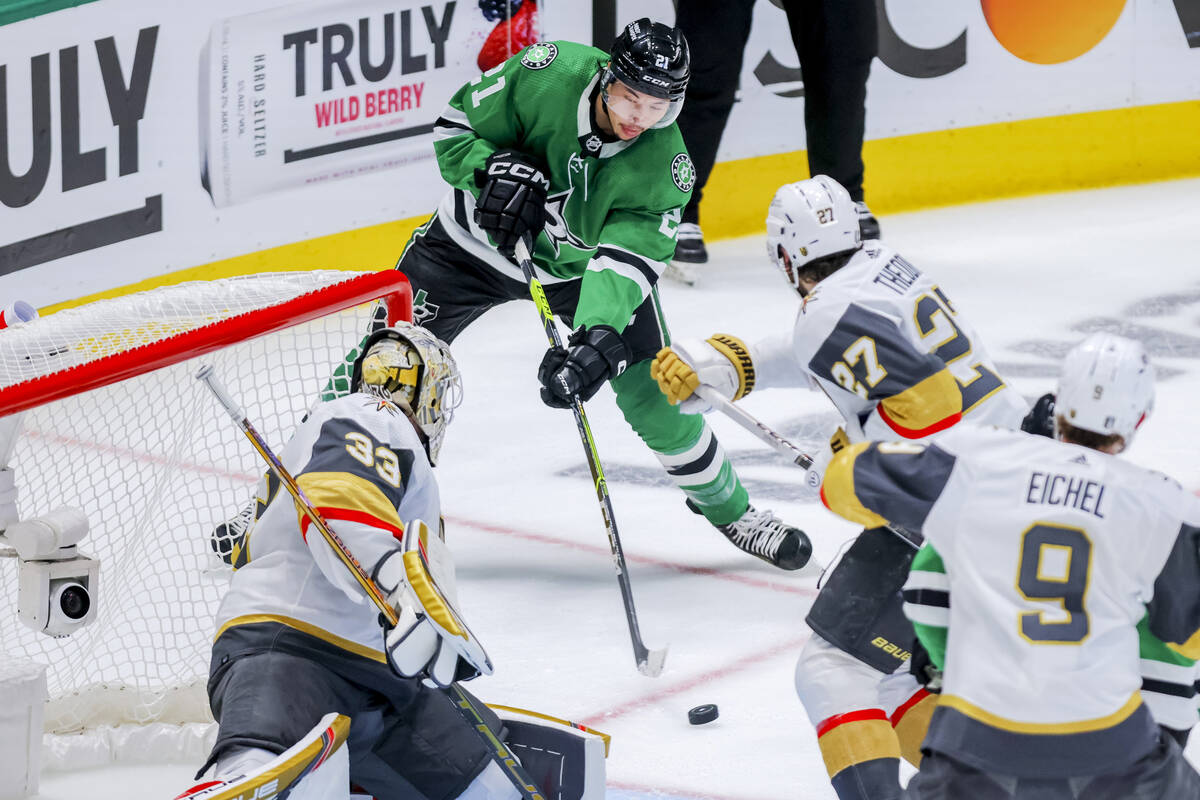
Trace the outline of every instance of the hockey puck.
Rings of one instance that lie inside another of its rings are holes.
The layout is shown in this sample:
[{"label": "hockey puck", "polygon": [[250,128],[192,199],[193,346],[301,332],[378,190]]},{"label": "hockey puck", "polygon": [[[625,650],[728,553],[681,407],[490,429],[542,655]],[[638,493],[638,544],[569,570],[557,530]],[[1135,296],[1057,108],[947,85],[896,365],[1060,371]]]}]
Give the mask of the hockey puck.
[{"label": "hockey puck", "polygon": [[688,711],[688,719],[690,724],[695,725],[700,725],[711,722],[717,719],[719,715],[717,704],[705,704],[693,708]]}]

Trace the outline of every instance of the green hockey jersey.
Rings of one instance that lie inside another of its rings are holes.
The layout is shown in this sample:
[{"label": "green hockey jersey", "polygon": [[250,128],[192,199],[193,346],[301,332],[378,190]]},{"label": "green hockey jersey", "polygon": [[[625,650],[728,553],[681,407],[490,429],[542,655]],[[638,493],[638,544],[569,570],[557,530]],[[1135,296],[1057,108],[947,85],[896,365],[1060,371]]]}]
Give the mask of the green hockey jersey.
[{"label": "green hockey jersey", "polygon": [[435,125],[435,149],[441,174],[452,188],[439,207],[438,216],[455,242],[499,271],[523,282],[521,271],[497,253],[488,235],[475,224],[472,213],[480,190],[475,184],[475,173],[493,152],[510,148],[541,162],[550,181],[545,227],[535,241],[534,260],[539,279],[546,284],[582,280],[574,323],[586,326],[605,324],[623,331],[636,308],[646,299],[674,252],[677,227],[695,181],[695,172],[676,125],[645,131],[634,140],[622,141],[606,136],[594,125],[592,112],[602,69],[610,57],[601,50],[575,43],[560,41],[536,43],[460,88]]}]

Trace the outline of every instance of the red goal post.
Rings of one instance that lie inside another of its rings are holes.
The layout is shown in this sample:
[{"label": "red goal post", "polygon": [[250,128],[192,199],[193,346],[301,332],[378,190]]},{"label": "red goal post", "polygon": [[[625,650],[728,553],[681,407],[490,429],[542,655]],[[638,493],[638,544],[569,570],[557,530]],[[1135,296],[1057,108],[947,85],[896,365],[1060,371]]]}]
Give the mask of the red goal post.
[{"label": "red goal post", "polygon": [[47,666],[46,733],[65,733],[109,725],[211,721],[204,689],[215,614],[231,571],[211,546],[212,528],[245,507],[263,470],[257,455],[194,376],[199,363],[211,363],[271,444],[281,448],[294,427],[335,381],[347,390],[346,358],[356,350],[383,300],[390,323],[412,318],[412,294],[404,275],[394,270],[365,273],[326,270],[256,275],[180,284],[88,304],[0,330],[0,467],[14,470],[19,520],[32,519],[64,506],[84,511],[91,528],[79,551],[100,561],[95,621],[60,640],[32,630],[17,620],[19,558],[1,545],[0,580],[0,656],[36,661]]},{"label": "red goal post", "polygon": [[[330,271],[309,275],[350,276],[345,280],[328,284],[270,306],[225,317],[126,349],[115,349],[68,369],[57,366],[54,371],[37,371],[37,359],[26,356],[29,366],[24,375],[16,368],[0,371],[0,416],[10,415],[75,394],[104,386],[191,358],[198,357],[217,349],[378,299],[385,300],[389,323],[412,319],[412,294],[406,277],[395,269],[380,272],[360,274]],[[101,302],[60,313],[81,315],[100,314],[108,301]],[[138,294],[149,297],[161,289]],[[252,280],[261,276],[247,276]]]}]

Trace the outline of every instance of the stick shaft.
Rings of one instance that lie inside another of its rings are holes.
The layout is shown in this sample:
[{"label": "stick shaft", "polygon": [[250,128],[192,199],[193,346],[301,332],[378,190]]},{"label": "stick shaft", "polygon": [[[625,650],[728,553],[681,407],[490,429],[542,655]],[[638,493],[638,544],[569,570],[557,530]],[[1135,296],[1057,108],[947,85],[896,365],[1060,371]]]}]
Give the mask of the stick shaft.
[{"label": "stick shaft", "polygon": [[[611,500],[591,429],[581,400],[577,396],[573,398],[572,409],[593,482],[608,538],[623,602],[636,662],[641,673],[655,676],[661,671],[665,650],[651,652],[642,639],[634,599]],[[555,325],[553,314],[541,283],[536,276],[528,245],[523,238],[516,245],[515,252],[533,300],[537,306],[548,341],[552,347],[562,347],[562,340]]]},{"label": "stick shaft", "polygon": [[724,397],[717,391],[705,385],[699,385],[694,392],[742,427],[778,452],[792,460],[794,464],[806,469],[812,466],[813,459],[788,440],[747,412]]},{"label": "stick shaft", "polygon": [[[807,470],[813,465],[813,459],[784,437],[710,387],[701,385],[694,391],[703,399],[765,443],[792,460],[794,464]],[[919,549],[921,545],[920,535],[898,526],[888,525],[887,529],[913,547]]]},{"label": "stick shaft", "polygon": [[297,503],[372,601],[393,626],[398,620],[398,614],[345,544],[330,528],[320,513],[316,510],[290,472],[281,462],[249,420],[240,405],[236,403],[216,376],[210,366],[204,365],[195,376],[208,387],[259,454],[275,473]]},{"label": "stick shaft", "polygon": [[[329,527],[319,512],[315,509],[293,477],[250,422],[242,408],[234,401],[209,365],[201,366],[196,376],[208,387],[284,485],[292,496],[390,624],[394,626],[399,618],[395,608],[387,601],[383,592],[367,573],[345,544]],[[474,702],[457,684],[451,684],[447,691],[453,704],[484,741],[493,759],[506,772],[525,800],[546,800],[528,773],[487,726]]]}]

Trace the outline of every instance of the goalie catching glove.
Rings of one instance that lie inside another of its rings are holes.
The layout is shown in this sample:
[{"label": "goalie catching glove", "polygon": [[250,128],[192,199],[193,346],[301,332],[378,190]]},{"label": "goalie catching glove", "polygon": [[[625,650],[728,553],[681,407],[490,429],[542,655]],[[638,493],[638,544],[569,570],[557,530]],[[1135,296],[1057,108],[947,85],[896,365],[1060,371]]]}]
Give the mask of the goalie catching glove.
[{"label": "goalie catching glove", "polygon": [[401,547],[385,556],[376,570],[375,580],[399,615],[397,623],[390,627],[385,623],[385,649],[389,665],[404,678],[426,678],[443,689],[456,681],[465,681],[483,674],[492,675],[493,668],[487,653],[466,625],[457,609],[457,593],[453,558],[442,540],[422,520],[415,520],[406,525]]},{"label": "goalie catching glove", "polygon": [[755,381],[755,369],[748,349],[742,340],[728,334],[715,334],[706,340],[685,339],[659,351],[651,365],[651,375],[672,404],[677,404],[684,413],[694,414],[712,411],[714,407],[694,392],[700,385],[706,386],[732,402],[752,391]]}]

